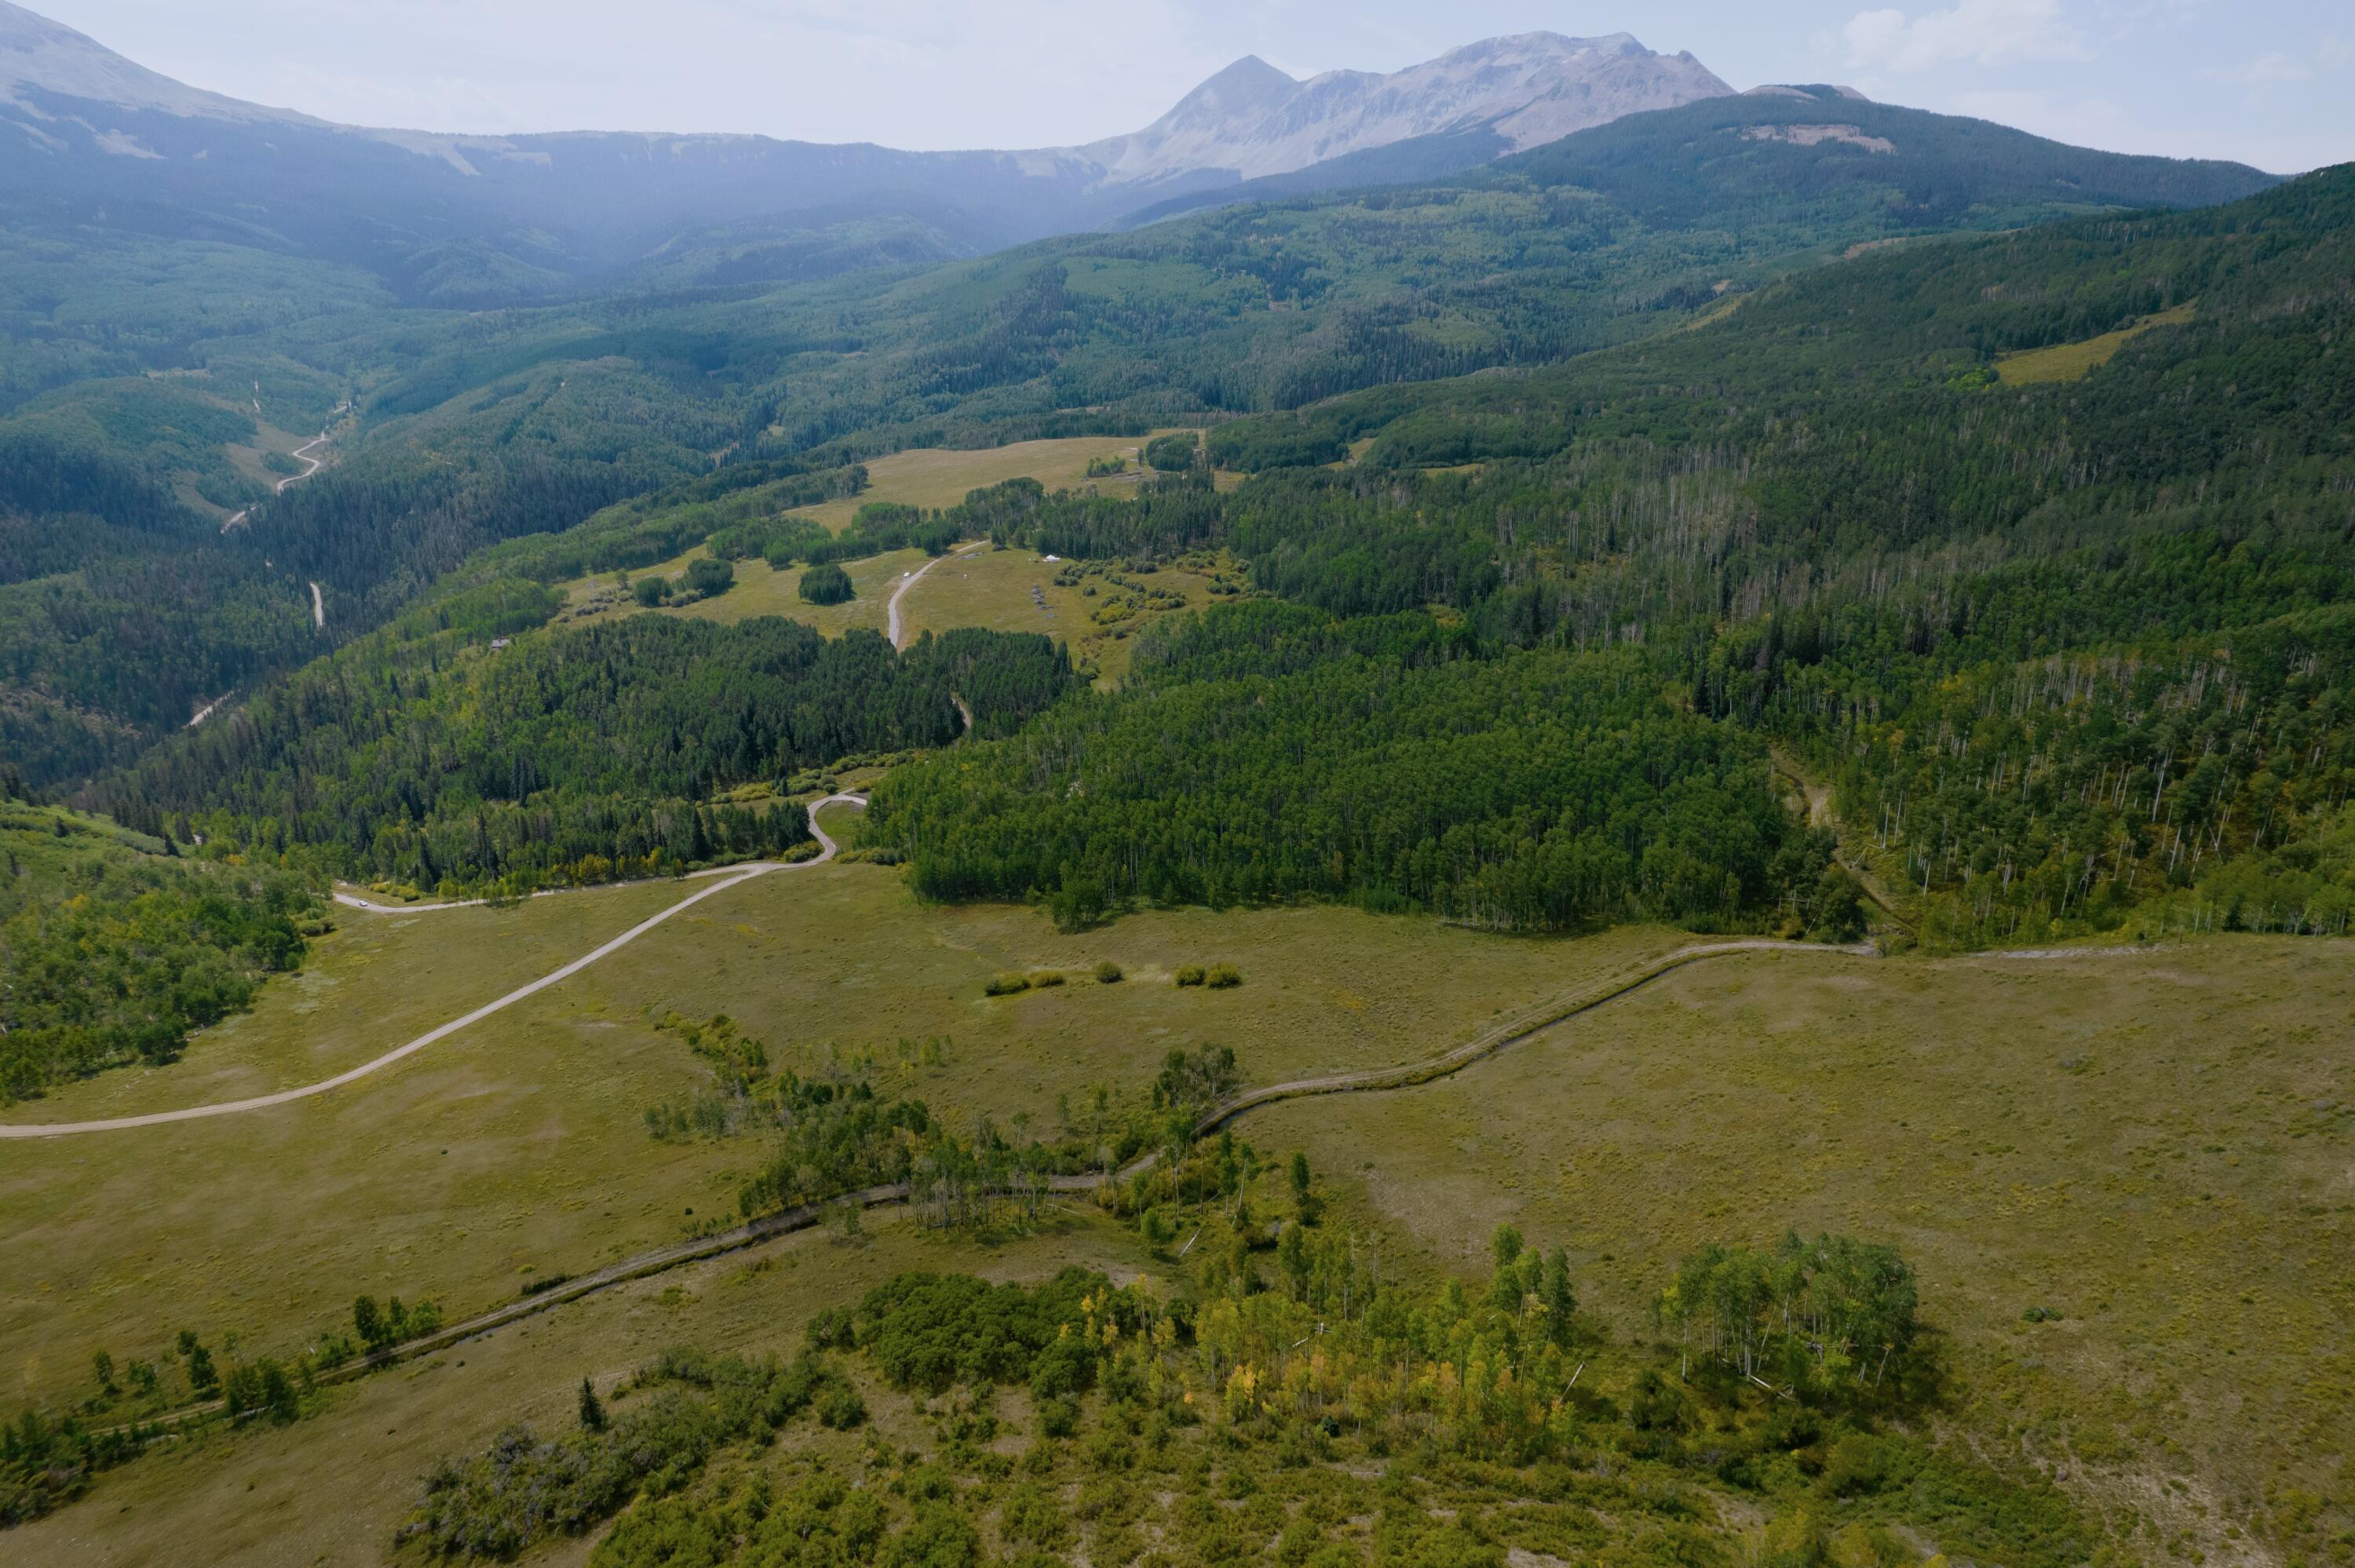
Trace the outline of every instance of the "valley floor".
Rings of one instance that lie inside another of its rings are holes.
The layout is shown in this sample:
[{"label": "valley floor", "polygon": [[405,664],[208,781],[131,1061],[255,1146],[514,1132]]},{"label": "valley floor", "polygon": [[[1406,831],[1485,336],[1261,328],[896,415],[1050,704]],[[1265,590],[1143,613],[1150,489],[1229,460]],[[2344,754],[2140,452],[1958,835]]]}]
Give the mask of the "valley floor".
[{"label": "valley floor", "polygon": [[[2333,1097],[2334,1051],[2355,991],[2338,944],[2239,937],[2145,951],[1938,960],[1734,953],[1690,966],[1424,1087],[1267,1107],[1236,1129],[1270,1155],[1301,1148],[1337,1193],[1337,1215],[1409,1271],[1465,1268],[1499,1219],[1569,1246],[1585,1299],[1634,1324],[1678,1256],[1704,1243],[1827,1229],[1895,1239],[1914,1262],[1955,1379],[1951,1419],[1994,1455],[2060,1474],[2136,1549],[2266,1561],[2254,1536],[2223,1532],[2269,1499],[2323,1485],[2355,1437],[2335,1387],[2355,1368],[2349,1318],[2334,1282],[2348,1246],[2350,1110]],[[736,885],[569,980],[373,1077],[295,1105],[139,1132],[0,1144],[0,1205],[13,1259],[0,1308],[17,1398],[53,1408],[85,1393],[91,1351],[163,1361],[182,1326],[289,1357],[342,1322],[356,1293],[435,1298],[453,1320],[510,1298],[532,1279],[575,1273],[735,1220],[735,1188],[762,1154],[756,1139],[654,1140],[641,1114],[708,1079],[661,1018],[727,1013],[783,1068],[863,1075],[963,1125],[983,1115],[1048,1136],[1100,1086],[1134,1097],[1168,1049],[1232,1045],[1249,1084],[1400,1065],[1475,1038],[1517,1011],[1628,973],[1693,938],[1640,927],[1579,938],[1505,938],[1335,908],[1152,912],[1066,937],[1034,909],[920,905],[885,868],[842,863]],[[1062,1257],[1144,1267],[1135,1234],[1069,1213],[1039,1238],[985,1245],[890,1229],[866,1252],[808,1234],[615,1288],[332,1394],[332,1414],[283,1432],[216,1436],[99,1478],[92,1498],[0,1544],[126,1563],[198,1516],[221,1519],[217,1561],[376,1561],[432,1454],[475,1446],[508,1414],[562,1407],[583,1372],[617,1372],[668,1338],[791,1351],[801,1315],[856,1290],[876,1259],[912,1247],[937,1266],[1034,1277]],[[656,884],[481,909],[349,916],[307,967],[164,1070],[107,1074],[11,1114],[80,1120],[274,1089],[331,1073],[550,968],[677,898]],[[1236,961],[1245,983],[1224,992],[1169,984],[1181,963]],[[993,1000],[990,974],[1050,968],[1071,982]],[[332,1493],[358,1499],[332,1542],[303,1499]],[[1126,973],[1112,985],[1086,978],[1105,959]]]}]

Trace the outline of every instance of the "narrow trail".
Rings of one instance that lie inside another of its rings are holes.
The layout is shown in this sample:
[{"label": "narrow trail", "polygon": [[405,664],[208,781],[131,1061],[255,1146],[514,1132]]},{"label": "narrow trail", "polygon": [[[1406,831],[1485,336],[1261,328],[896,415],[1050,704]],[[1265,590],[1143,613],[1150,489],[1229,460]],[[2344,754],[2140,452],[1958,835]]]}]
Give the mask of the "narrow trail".
[{"label": "narrow trail", "polygon": [[935,557],[904,577],[895,589],[888,603],[888,638],[894,648],[904,647],[908,640],[904,632],[900,605],[902,598],[932,569],[944,560],[962,557],[986,547],[985,544],[978,543],[960,547],[954,555]]},{"label": "narrow trail", "polygon": [[314,630],[323,630],[325,625],[324,604],[321,588],[317,581],[312,580],[309,584],[314,618]]},{"label": "narrow trail", "polygon": [[1793,758],[1776,747],[1769,752],[1774,770],[1796,787],[1806,801],[1809,826],[1831,828],[1836,837],[1835,859],[1856,880],[1867,897],[1892,923],[1911,935],[1915,931],[1914,920],[1902,910],[1898,900],[1867,863],[1850,852],[1831,808],[1831,788],[1810,779]]},{"label": "narrow trail", "polygon": [[792,864],[763,862],[744,865],[558,969],[371,1060],[326,1079],[272,1094],[166,1111],[86,1121],[48,1124],[0,1124],[0,1139],[50,1138],[144,1128],[266,1108],[320,1095],[370,1075],[584,969],[702,901],[762,874],[825,863],[835,856],[837,847],[817,824],[818,809],[832,802],[865,806],[860,797],[837,794],[812,802],[808,810],[811,829],[822,847],[819,856]]},{"label": "narrow trail", "polygon": [[[426,1357],[527,1318],[622,1284],[743,1249],[813,1227],[844,1203],[866,1209],[909,1203],[911,1189],[904,1182],[874,1186],[643,1253],[508,1302],[421,1338],[377,1351],[320,1378],[321,1383],[346,1381],[382,1368]],[[1426,1061],[1395,1068],[1293,1081],[1246,1092],[1212,1109],[1197,1124],[1197,1137],[1264,1105],[1319,1094],[1403,1087],[1444,1077],[1508,1045],[1622,996],[1681,966],[1714,956],[1753,951],[1870,956],[1874,949],[1754,940],[1697,945],[1675,950],[1604,985],[1519,1012],[1462,1047]],[[1106,1181],[1124,1180],[1154,1168],[1158,1155],[1148,1153],[1114,1173],[1050,1176],[1046,1184],[1050,1192],[1077,1194],[1095,1192]],[[221,1411],[218,1400],[174,1411],[145,1425],[165,1427]]]}]

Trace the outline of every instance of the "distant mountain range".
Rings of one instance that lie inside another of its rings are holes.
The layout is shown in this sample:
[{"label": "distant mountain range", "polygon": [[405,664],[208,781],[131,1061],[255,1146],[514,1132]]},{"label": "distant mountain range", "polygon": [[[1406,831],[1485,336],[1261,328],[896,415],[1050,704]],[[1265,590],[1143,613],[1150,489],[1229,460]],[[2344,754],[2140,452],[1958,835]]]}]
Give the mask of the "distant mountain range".
[{"label": "distant mountain range", "polygon": [[[1251,56],[1220,71],[1144,130],[1081,145],[1030,150],[927,153],[724,134],[586,132],[489,136],[346,126],[206,91],[144,69],[75,30],[0,0],[0,202],[17,224],[101,227],[174,238],[212,238],[361,265],[414,302],[472,308],[552,298],[636,270],[668,285],[758,283],[976,255],[1051,234],[1124,227],[1226,201],[1444,177],[1633,116],[1723,103],[1733,119],[1784,120],[1768,88],[1741,97],[1689,54],[1659,55],[1624,33],[1592,39],[1533,33],[1476,43],[1390,75],[1335,70],[1303,82]],[[2130,204],[2152,182],[2141,176],[2114,190],[2087,187],[2086,201]],[[2219,173],[2236,195],[2264,177],[2235,165],[2179,164]]]},{"label": "distant mountain range", "polygon": [[1689,55],[1659,56],[1625,34],[1588,40],[1536,33],[1474,44],[1391,75],[1335,70],[1302,82],[1253,57],[1236,61],[1144,130],[1078,146],[932,154],[709,133],[574,132],[496,137],[346,126],[206,91],[146,69],[71,28],[0,0],[0,193],[22,211],[76,219],[101,207],[110,224],[176,236],[230,238],[359,260],[415,297],[455,304],[527,297],[641,261],[685,233],[750,225],[756,238],[786,243],[794,267],[934,260],[1108,224],[1172,196],[1234,189],[1252,178],[1307,174],[1311,184],[1338,183],[1368,155],[1409,142],[1425,148],[1404,166],[1420,175],[1445,173],[1632,112],[1724,95],[1732,90]]}]

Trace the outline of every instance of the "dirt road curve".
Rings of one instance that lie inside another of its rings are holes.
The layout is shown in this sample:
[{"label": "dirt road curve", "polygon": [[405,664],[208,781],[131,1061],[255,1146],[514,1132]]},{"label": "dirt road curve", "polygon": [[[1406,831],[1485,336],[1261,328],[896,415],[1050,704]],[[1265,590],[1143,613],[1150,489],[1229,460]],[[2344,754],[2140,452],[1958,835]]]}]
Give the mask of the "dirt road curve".
[{"label": "dirt road curve", "polygon": [[[291,456],[310,465],[303,472],[280,478],[274,487],[273,493],[282,493],[291,485],[315,474],[323,465],[324,461],[308,455],[314,448],[330,440],[329,434],[324,431],[317,438],[292,450]],[[241,509],[223,521],[220,531],[224,535],[232,528],[247,522],[250,509]],[[338,408],[335,412],[341,413],[345,405]]]},{"label": "dirt road curve", "polygon": [[[822,848],[818,857],[791,865],[759,862],[733,868],[722,877],[562,967],[379,1056],[330,1078],[292,1089],[245,1099],[108,1119],[53,1124],[0,1124],[0,1139],[46,1138],[144,1128],[269,1107],[319,1095],[369,1075],[582,970],[698,903],[766,873],[823,863],[836,854],[837,846],[817,825],[817,812],[825,804],[842,803],[864,807],[863,798],[836,794],[813,802],[808,809],[811,827]],[[341,900],[360,908],[378,908],[353,899]],[[447,909],[463,906],[449,904],[420,907]]]},{"label": "dirt road curve", "polygon": [[308,463],[309,467],[303,472],[281,478],[276,483],[273,493],[282,493],[291,485],[313,476],[323,465],[324,460],[309,456],[312,450],[331,439],[324,431],[317,437],[289,453],[295,460]]},{"label": "dirt road curve", "polygon": [[[888,601],[888,637],[894,648],[903,647],[908,640],[904,634],[900,607],[900,602],[905,594],[934,567],[950,556],[934,557],[903,577]],[[985,547],[981,543],[962,547],[954,554],[961,557]]]}]

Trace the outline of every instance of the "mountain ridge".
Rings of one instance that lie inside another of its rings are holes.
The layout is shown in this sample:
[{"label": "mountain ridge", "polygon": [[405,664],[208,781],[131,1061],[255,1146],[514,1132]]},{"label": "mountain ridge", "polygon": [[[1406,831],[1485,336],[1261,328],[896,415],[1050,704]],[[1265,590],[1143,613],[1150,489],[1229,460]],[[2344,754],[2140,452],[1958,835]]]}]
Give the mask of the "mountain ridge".
[{"label": "mountain ridge", "polygon": [[1145,130],[1085,144],[1073,150],[1131,180],[1156,177],[1186,169],[1231,169],[1244,179],[1282,174],[1415,138],[1494,127],[1506,151],[1518,151],[1628,113],[1733,94],[1733,90],[1688,54],[1658,55],[1625,32],[1592,39],[1534,32],[1484,39],[1390,74],[1335,69],[1299,82],[1254,56],[1245,56],[1209,79]]},{"label": "mountain ridge", "polygon": [[[1291,171],[1330,157],[1491,120],[1510,121],[1507,150],[1518,150],[1620,113],[1733,91],[1689,54],[1657,56],[1624,33],[1590,40],[1539,32],[1481,40],[1391,73],[1336,69],[1299,81],[1253,54],[1242,57],[1188,90],[1166,114],[1142,129],[1082,143],[917,153],[865,142],[837,143],[728,131],[565,130],[494,134],[347,123],[240,100],[189,85],[140,65],[86,35],[7,0],[0,0],[0,104],[37,149],[58,150],[59,136],[43,126],[71,119],[44,107],[45,98],[77,100],[122,111],[234,123],[286,123],[356,136],[441,162],[464,175],[481,175],[480,158],[535,158],[588,137],[641,143],[679,156],[774,149],[886,153],[918,160],[1006,159],[1034,178],[1078,178],[1085,187],[1155,183],[1207,173],[1242,178]],[[124,156],[165,156],[117,126],[113,133],[82,121],[105,151]],[[1640,72],[1644,79],[1616,86],[1602,79],[1614,70]]]}]

